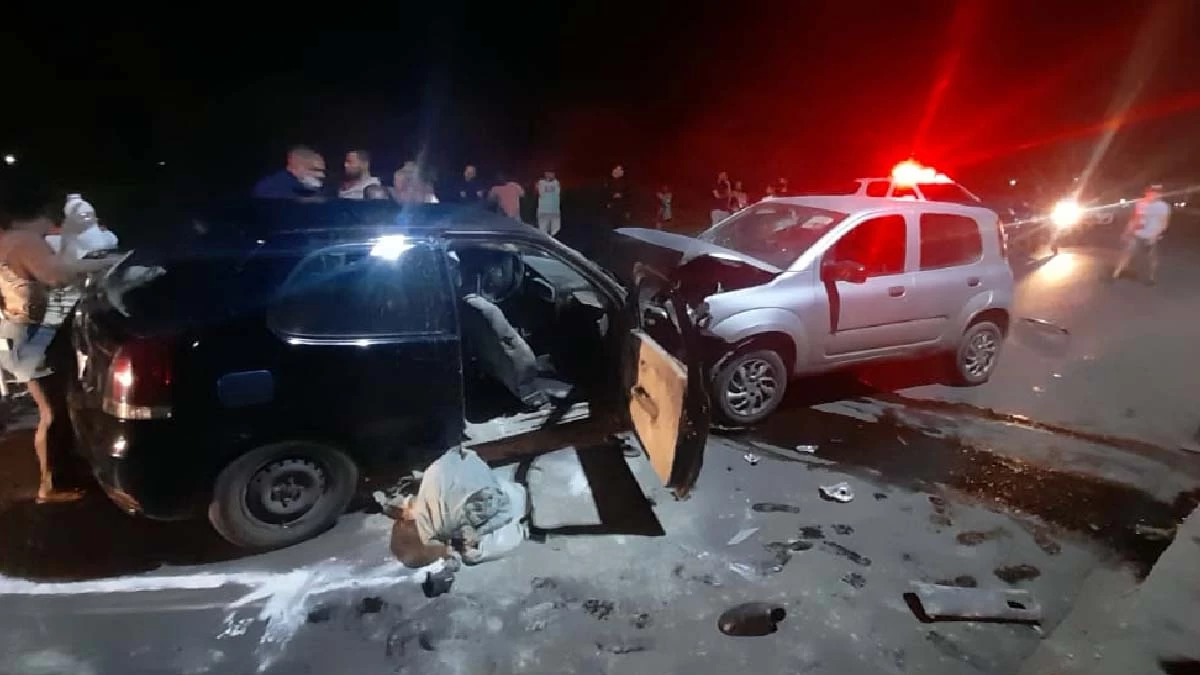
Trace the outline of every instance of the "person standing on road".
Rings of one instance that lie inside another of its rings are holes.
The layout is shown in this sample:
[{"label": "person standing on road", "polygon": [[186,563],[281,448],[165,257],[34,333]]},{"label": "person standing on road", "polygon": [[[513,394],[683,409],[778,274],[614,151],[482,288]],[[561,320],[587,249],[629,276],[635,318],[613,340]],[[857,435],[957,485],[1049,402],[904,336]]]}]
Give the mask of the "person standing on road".
[{"label": "person standing on road", "polygon": [[255,198],[272,199],[287,199],[306,198],[319,196],[325,179],[325,162],[321,155],[307,146],[293,146],[287,153],[286,165],[284,169],[263,178],[254,186],[252,194]]},{"label": "person standing on road", "polygon": [[464,168],[461,178],[453,183],[447,191],[445,201],[460,203],[478,203],[486,197],[486,191],[478,178],[476,166],[468,163]]},{"label": "person standing on road", "polygon": [[520,203],[525,194],[523,187],[518,183],[509,179],[505,173],[499,173],[497,184],[490,189],[488,196],[489,203],[496,205],[501,213],[513,219],[520,220]]},{"label": "person standing on road", "polygon": [[711,224],[715,225],[730,216],[730,207],[732,196],[732,187],[727,172],[722,171],[718,173],[715,185],[712,191],[712,203],[710,211]]},{"label": "person standing on road", "polygon": [[789,182],[786,177],[780,176],[777,180],[775,192],[776,196],[785,197],[789,195]]},{"label": "person standing on road", "polygon": [[546,171],[543,177],[536,185],[538,200],[537,214],[538,228],[551,236],[556,236],[561,228],[561,186],[554,171]]},{"label": "person standing on road", "polygon": [[734,211],[739,211],[747,207],[749,198],[742,181],[739,180],[734,182],[731,194],[731,200]]},{"label": "person standing on road", "polygon": [[656,197],[658,205],[656,223],[657,229],[662,229],[669,226],[673,218],[673,207],[672,209],[673,195],[670,186],[664,183],[656,194]]},{"label": "person standing on road", "polygon": [[[40,481],[37,496],[38,503],[70,501],[82,496],[76,492],[56,490],[49,455],[49,435],[54,419],[54,407],[44,382],[53,372],[44,367],[44,359],[57,327],[44,325],[49,299],[49,288],[69,285],[89,273],[109,267],[116,259],[78,260],[54,253],[44,237],[55,224],[54,215],[56,207],[48,194],[30,190],[15,193],[9,208],[11,219],[0,238],[0,300],[3,306],[0,316],[0,368],[16,382],[25,383],[39,413],[38,425],[34,435],[34,448],[39,464]],[[90,204],[80,198],[72,200],[63,210],[66,220],[75,221],[93,213]]]},{"label": "person standing on road", "polygon": [[630,189],[623,165],[617,164],[612,169],[609,177],[604,183],[605,197],[605,209],[608,215],[611,227],[615,229],[628,223],[631,218],[632,206],[632,197],[630,193]]},{"label": "person standing on road", "polygon": [[405,162],[401,168],[394,173],[392,193],[394,200],[402,204],[415,204],[438,203],[438,200],[431,185],[425,180],[415,160],[410,160]]},{"label": "person standing on road", "polygon": [[1146,284],[1156,285],[1158,264],[1157,246],[1168,225],[1170,209],[1166,201],[1162,199],[1162,185],[1148,185],[1144,197],[1136,204],[1134,213],[1124,233],[1125,248],[1117,264],[1112,276],[1114,280],[1120,277],[1133,260],[1140,254],[1145,254],[1149,270]]},{"label": "person standing on road", "polygon": [[368,152],[364,150],[351,150],[345,155],[344,166],[345,179],[340,188],[338,194],[339,198],[361,200],[365,198],[366,187],[382,185],[377,177],[372,176],[370,172],[370,157]]}]

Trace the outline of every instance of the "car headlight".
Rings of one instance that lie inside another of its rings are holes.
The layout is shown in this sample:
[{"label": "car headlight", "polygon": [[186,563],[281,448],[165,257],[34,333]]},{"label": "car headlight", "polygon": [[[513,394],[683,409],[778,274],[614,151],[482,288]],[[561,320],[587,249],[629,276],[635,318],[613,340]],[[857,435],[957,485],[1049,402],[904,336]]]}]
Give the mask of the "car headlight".
[{"label": "car headlight", "polygon": [[1056,203],[1051,211],[1050,218],[1052,224],[1059,229],[1063,229],[1075,226],[1081,222],[1083,215],[1083,210],[1077,202],[1073,199],[1063,199]]}]

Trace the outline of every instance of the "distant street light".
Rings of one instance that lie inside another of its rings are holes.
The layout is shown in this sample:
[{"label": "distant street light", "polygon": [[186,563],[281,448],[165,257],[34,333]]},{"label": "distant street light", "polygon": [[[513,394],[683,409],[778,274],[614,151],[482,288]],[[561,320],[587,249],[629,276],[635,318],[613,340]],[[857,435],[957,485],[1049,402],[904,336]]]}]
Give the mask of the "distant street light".
[{"label": "distant street light", "polygon": [[11,166],[15,165],[17,161],[17,157],[13,154],[4,154],[4,161],[6,165]]},{"label": "distant street light", "polygon": [[1008,181],[1009,186],[1014,188],[1017,184],[1017,179],[1013,178]]}]

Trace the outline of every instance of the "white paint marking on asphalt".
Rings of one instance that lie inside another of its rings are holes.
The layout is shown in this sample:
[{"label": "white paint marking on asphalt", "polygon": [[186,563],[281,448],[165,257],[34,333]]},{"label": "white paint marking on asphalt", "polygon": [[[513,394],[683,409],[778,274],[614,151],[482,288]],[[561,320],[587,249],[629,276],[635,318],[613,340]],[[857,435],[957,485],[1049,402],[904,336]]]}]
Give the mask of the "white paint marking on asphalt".
[{"label": "white paint marking on asphalt", "polygon": [[[439,561],[420,569],[410,569],[397,561],[389,561],[371,568],[332,561],[288,572],[243,572],[216,574],[141,576],[74,582],[40,582],[0,577],[0,596],[69,596],[150,593],[160,591],[210,591],[230,586],[244,587],[248,589],[241,597],[223,605],[228,610],[217,638],[245,635],[253,619],[265,624],[259,642],[260,672],[271,665],[306,619],[311,598],[336,591],[379,589],[406,583],[421,583],[427,573],[440,571],[443,563]],[[238,616],[241,610],[262,604],[255,617]],[[157,612],[162,608],[152,604],[146,608]]]}]

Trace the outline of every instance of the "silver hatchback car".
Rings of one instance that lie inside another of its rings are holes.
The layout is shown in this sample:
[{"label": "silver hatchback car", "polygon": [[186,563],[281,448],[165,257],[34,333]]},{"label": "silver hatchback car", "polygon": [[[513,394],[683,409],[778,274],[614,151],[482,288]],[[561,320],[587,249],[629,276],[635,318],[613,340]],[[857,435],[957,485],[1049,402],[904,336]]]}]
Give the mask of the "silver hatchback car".
[{"label": "silver hatchback car", "polygon": [[682,254],[673,276],[677,283],[692,289],[692,321],[719,346],[709,358],[713,410],[730,423],[747,424],[761,420],[779,407],[791,378],[853,365],[932,353],[946,353],[958,384],[973,385],[985,382],[992,373],[1009,326],[1014,283],[997,214],[984,207],[951,203],[854,196],[815,196],[768,199],[737,213],[695,237],[650,230],[621,230],[626,235]]}]

